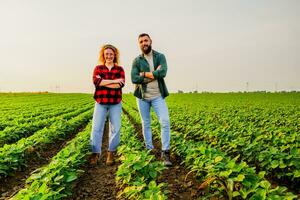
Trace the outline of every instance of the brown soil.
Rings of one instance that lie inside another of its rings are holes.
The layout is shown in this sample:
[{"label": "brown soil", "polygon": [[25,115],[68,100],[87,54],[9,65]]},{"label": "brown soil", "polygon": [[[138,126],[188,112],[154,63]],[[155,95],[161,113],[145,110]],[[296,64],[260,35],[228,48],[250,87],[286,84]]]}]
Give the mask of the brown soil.
[{"label": "brown soil", "polygon": [[[165,188],[168,192],[168,199],[171,200],[180,200],[178,199],[187,200],[198,199],[201,194],[197,187],[200,185],[195,178],[195,174],[191,173],[181,164],[182,160],[174,155],[171,154],[172,167],[168,167],[167,169],[163,170],[163,173],[159,177],[157,183],[168,183],[167,188]],[[139,139],[143,140],[142,132],[142,128],[141,124],[136,123],[136,122],[129,114],[126,110],[122,110],[128,117],[134,126],[134,127],[139,134],[138,137]],[[155,149],[154,152],[155,155],[158,160],[160,159],[161,143],[156,137],[154,137],[153,144]]]},{"label": "brown soil", "polygon": [[0,180],[0,200],[8,199],[18,192],[20,189],[24,188],[26,179],[29,177],[34,170],[43,166],[49,163],[52,157],[56,155],[66,144],[69,141],[75,137],[78,132],[82,131],[85,125],[84,125],[73,133],[65,137],[67,138],[57,140],[54,143],[48,144],[40,148],[32,149],[29,151],[25,157],[26,162],[25,166],[21,170],[16,172],[11,176],[6,177]]},{"label": "brown soil", "polygon": [[103,137],[102,152],[100,163],[93,166],[88,163],[84,166],[83,170],[85,171],[75,184],[72,192],[72,196],[66,199],[87,200],[115,200],[117,195],[118,190],[115,181],[115,174],[118,168],[119,162],[117,162],[111,166],[107,166],[105,163],[107,154],[108,144],[108,123],[106,123]]}]

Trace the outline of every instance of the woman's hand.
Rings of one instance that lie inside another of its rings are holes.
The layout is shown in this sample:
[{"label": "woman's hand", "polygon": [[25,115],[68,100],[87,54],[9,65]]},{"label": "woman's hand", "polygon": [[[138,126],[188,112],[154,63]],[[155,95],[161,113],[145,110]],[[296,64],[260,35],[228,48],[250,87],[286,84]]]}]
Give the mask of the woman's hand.
[{"label": "woman's hand", "polygon": [[105,86],[111,84],[115,84],[124,85],[125,83],[124,79],[117,79],[111,80],[107,79],[103,79],[100,83],[99,86]]},{"label": "woman's hand", "polygon": [[104,87],[116,89],[116,88],[120,88],[121,87],[120,84],[114,83],[113,84],[109,84],[105,86]]},{"label": "woman's hand", "polygon": [[115,79],[111,81],[113,82],[111,83],[120,84],[125,84],[125,83],[124,79]]}]

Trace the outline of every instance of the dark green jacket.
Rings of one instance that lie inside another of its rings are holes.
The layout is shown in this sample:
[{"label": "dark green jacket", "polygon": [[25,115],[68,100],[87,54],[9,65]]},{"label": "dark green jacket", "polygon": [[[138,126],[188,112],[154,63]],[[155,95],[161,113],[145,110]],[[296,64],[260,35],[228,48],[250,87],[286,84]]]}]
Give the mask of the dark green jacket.
[{"label": "dark green jacket", "polygon": [[[132,66],[131,73],[131,77],[132,83],[136,84],[135,85],[134,96],[135,96],[141,99],[144,99],[144,94],[147,90],[147,85],[148,84],[144,83],[144,78],[140,76],[140,72],[150,72],[150,69],[149,64],[146,59],[145,59],[143,54],[140,55],[134,59]],[[167,64],[165,56],[163,54],[153,50],[153,62],[155,71],[153,71],[153,75],[158,82],[159,89],[162,96],[164,98],[169,95],[164,79],[167,73]],[[159,65],[161,65],[160,69],[156,70]]]}]

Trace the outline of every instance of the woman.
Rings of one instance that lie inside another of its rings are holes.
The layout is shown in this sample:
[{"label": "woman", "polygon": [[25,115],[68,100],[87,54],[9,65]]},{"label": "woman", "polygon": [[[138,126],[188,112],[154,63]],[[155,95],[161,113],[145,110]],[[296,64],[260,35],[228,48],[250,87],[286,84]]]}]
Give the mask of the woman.
[{"label": "woman", "polygon": [[106,164],[111,166],[114,162],[113,156],[119,144],[120,139],[121,117],[121,113],[122,87],[124,87],[125,81],[125,74],[123,68],[117,64],[119,64],[119,52],[117,48],[112,45],[104,45],[101,49],[99,55],[99,64],[95,67],[93,75],[93,80],[95,87],[95,91],[94,95],[95,103],[91,136],[91,140],[92,154],[90,161],[91,164],[96,164],[99,159],[101,154],[101,150],[103,134],[106,117],[108,111],[110,120],[109,127],[110,132],[109,135],[109,146],[107,156]]}]

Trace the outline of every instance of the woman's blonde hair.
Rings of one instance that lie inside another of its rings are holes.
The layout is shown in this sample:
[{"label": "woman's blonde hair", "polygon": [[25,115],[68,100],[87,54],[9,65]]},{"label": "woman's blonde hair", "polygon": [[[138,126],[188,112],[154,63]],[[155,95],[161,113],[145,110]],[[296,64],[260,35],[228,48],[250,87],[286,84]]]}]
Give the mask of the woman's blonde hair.
[{"label": "woman's blonde hair", "polygon": [[119,63],[119,50],[115,47],[113,45],[107,44],[103,46],[102,47],[99,53],[99,64],[100,64],[104,65],[105,63],[104,51],[107,49],[111,49],[114,53],[115,54],[114,57],[114,61],[113,61],[117,66]]}]

